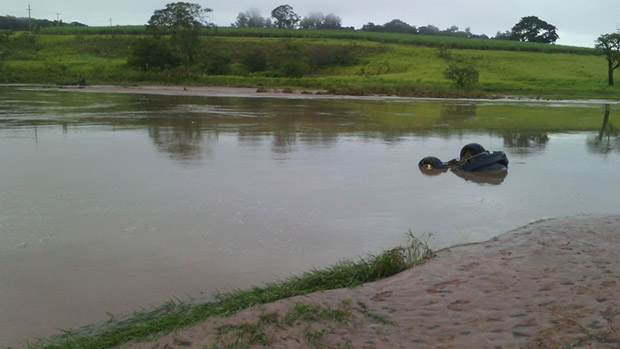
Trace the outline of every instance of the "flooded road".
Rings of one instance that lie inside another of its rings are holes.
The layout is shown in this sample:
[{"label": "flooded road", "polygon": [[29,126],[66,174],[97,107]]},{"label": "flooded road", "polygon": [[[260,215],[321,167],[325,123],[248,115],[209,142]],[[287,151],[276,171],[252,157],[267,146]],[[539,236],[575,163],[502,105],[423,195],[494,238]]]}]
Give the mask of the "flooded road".
[{"label": "flooded road", "polygon": [[[284,278],[295,273],[404,244],[409,230],[436,249],[459,243],[481,241],[539,219],[591,213],[618,213],[620,181],[616,178],[620,167],[619,104],[461,101],[301,99],[184,97],[130,94],[99,94],[0,87],[0,315],[0,346],[22,346],[29,337],[54,335],[58,328],[71,328],[108,319],[107,313],[129,312],[176,297],[183,299]],[[457,157],[462,146],[475,141],[490,150],[504,150],[510,161],[507,177],[496,180],[462,178],[450,172],[426,177],[417,167],[418,160],[431,154],[445,161]]]}]

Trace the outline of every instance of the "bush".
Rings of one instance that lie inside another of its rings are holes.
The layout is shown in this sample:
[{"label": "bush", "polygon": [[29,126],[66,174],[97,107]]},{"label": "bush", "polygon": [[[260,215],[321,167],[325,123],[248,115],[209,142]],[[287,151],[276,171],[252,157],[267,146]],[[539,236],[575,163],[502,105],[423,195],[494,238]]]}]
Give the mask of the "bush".
[{"label": "bush", "polygon": [[211,75],[224,75],[229,74],[230,70],[231,59],[229,56],[217,53],[213,53],[207,57],[204,63],[203,62],[203,67],[206,72]]},{"label": "bush", "polygon": [[306,72],[306,68],[304,64],[300,62],[291,60],[284,63],[281,68],[281,72],[282,76],[290,78],[299,78],[303,76]]},{"label": "bush", "polygon": [[242,58],[242,62],[250,73],[266,71],[268,65],[266,55],[264,49],[255,48],[245,54]]},{"label": "bush", "polygon": [[317,45],[309,48],[307,52],[309,63],[314,66],[322,67],[334,64],[335,65],[349,65],[355,63],[355,58],[348,47],[340,46]]},{"label": "bush", "polygon": [[449,61],[448,66],[444,72],[444,76],[452,81],[456,86],[460,88],[469,87],[477,84],[479,80],[479,72],[476,68],[474,62],[473,62],[462,57],[455,56]]},{"label": "bush", "polygon": [[130,49],[129,56],[126,63],[131,67],[137,68],[144,71],[155,69],[160,70],[175,67],[180,64],[180,59],[168,45],[161,40],[150,38],[145,38],[137,41]]}]

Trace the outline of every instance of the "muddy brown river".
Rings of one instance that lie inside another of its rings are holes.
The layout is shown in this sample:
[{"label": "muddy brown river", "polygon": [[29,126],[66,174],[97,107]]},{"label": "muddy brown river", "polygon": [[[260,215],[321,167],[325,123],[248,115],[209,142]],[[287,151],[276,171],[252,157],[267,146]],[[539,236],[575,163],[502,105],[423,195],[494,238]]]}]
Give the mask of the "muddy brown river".
[{"label": "muddy brown river", "polygon": [[[0,87],[0,346],[20,347],[38,337],[108,319],[107,313],[129,312],[174,298],[187,299],[271,281],[348,258],[355,258],[406,243],[409,230],[436,249],[460,243],[480,241],[540,219],[592,213],[618,213],[620,202],[620,104],[600,102],[574,102],[427,100],[385,98],[345,99],[202,97],[78,92],[28,87]],[[417,168],[418,160],[431,154],[445,161],[457,157],[462,146],[472,142],[507,153],[510,163],[506,177],[462,177],[450,172],[428,177]]]}]

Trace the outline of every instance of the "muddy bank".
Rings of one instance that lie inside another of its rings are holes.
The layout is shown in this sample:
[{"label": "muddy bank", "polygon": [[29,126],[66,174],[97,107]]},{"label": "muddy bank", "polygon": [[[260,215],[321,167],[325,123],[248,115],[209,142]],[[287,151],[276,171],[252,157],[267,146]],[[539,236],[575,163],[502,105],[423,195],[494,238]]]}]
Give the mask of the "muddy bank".
[{"label": "muddy bank", "polygon": [[[509,348],[538,347],[582,347],[617,348],[620,344],[620,248],[620,215],[610,216],[584,216],[539,222],[508,232],[486,242],[457,246],[439,251],[436,259],[392,277],[356,288],[320,292],[248,309],[228,318],[211,319],[152,341],[128,344],[123,348],[145,348],[208,347],[215,343],[248,344],[281,348],[316,346],[365,348],[456,347]],[[315,316],[302,316],[298,311],[300,305],[313,307]],[[339,318],[332,314],[345,314]]]},{"label": "muddy bank", "polygon": [[[594,99],[556,99],[534,98],[508,95],[489,98],[476,98],[434,97],[417,97],[389,95],[353,95],[331,94],[325,90],[309,89],[299,90],[277,89],[267,89],[251,87],[239,87],[179,86],[144,86],[140,85],[130,86],[100,85],[60,85],[56,88],[63,90],[96,93],[126,93],[183,96],[224,97],[269,98],[314,99],[351,99],[384,100],[394,99],[399,100],[455,100],[488,101],[519,102],[540,103],[585,104],[619,104],[620,102],[614,100]],[[8,85],[3,86],[37,86],[35,85]],[[49,88],[42,84],[42,88]]]},{"label": "muddy bank", "polygon": [[66,90],[97,93],[124,93],[147,94],[186,96],[228,97],[267,97],[290,98],[301,98],[334,97],[334,95],[329,95],[326,91],[320,90],[295,90],[267,89],[236,87],[194,87],[172,86],[74,86],[64,85],[59,88]]}]

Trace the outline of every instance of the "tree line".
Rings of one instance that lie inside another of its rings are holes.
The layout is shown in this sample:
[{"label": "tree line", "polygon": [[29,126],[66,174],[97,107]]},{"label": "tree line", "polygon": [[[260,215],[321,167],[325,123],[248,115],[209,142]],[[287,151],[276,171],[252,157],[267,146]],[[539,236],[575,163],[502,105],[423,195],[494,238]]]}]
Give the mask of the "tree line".
[{"label": "tree line", "polygon": [[[469,27],[462,31],[456,25],[442,30],[431,24],[424,26],[417,27],[398,19],[382,24],[377,24],[369,22],[361,27],[361,31],[432,35],[489,39],[510,40],[545,43],[555,43],[559,37],[556,27],[534,16],[528,16],[521,19],[512,29],[502,33],[498,31],[495,37],[491,38],[484,34],[478,35],[471,32]],[[321,11],[311,12],[304,17],[299,16],[289,4],[283,4],[271,10],[270,17],[262,17],[260,9],[252,8],[244,12],[239,12],[235,22],[230,26],[241,28],[267,28],[302,29],[341,29],[356,30],[352,27],[342,27],[342,18],[332,13],[325,15]],[[78,22],[65,23],[61,21],[52,21],[45,19],[37,19],[21,18],[10,16],[0,16],[0,29],[18,31],[27,31],[31,28],[38,29],[47,27],[64,26],[87,26]],[[181,2],[171,4],[184,5],[179,7],[191,8],[193,4]],[[210,8],[205,12],[213,12]]]},{"label": "tree line", "polygon": [[[267,18],[262,16],[259,9],[253,8],[239,13],[235,22],[231,24],[232,27],[247,28],[253,27],[260,28],[266,28],[273,27],[291,29],[347,29],[354,30],[353,27],[342,27],[342,21],[340,17],[332,13],[325,15],[321,12],[312,12],[303,18],[294,12],[293,7],[285,4],[274,8],[271,12],[271,17]],[[559,38],[556,27],[535,16],[528,16],[523,18],[509,30],[503,33],[498,31],[493,39],[545,43],[555,43]],[[462,31],[456,25],[442,30],[431,24],[419,27],[413,26],[399,19],[394,19],[382,25],[369,22],[361,27],[361,31],[429,35],[434,35],[475,38],[490,39],[486,34],[479,35],[473,34],[469,27]]]},{"label": "tree line", "polygon": [[19,31],[29,31],[31,28],[36,31],[41,28],[61,26],[85,26],[87,25],[77,22],[66,23],[61,20],[52,21],[45,19],[26,18],[10,16],[0,16],[0,29],[4,30]]}]

